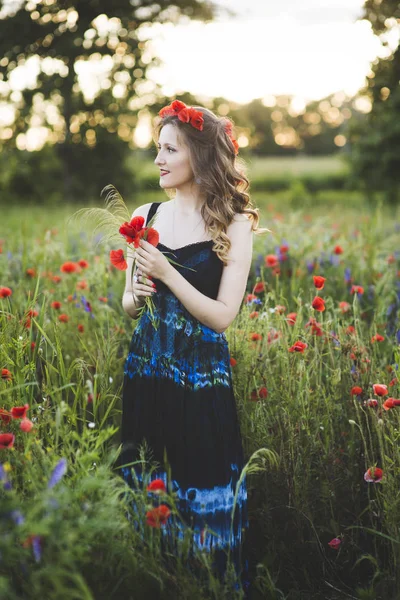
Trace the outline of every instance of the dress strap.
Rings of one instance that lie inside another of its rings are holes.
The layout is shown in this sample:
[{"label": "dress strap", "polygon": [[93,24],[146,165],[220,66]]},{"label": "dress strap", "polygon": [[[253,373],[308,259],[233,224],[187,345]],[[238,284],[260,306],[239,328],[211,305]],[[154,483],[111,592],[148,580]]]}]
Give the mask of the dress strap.
[{"label": "dress strap", "polygon": [[146,227],[150,220],[154,215],[158,208],[158,206],[162,203],[160,202],[153,202],[150,207],[147,217],[146,222]]}]

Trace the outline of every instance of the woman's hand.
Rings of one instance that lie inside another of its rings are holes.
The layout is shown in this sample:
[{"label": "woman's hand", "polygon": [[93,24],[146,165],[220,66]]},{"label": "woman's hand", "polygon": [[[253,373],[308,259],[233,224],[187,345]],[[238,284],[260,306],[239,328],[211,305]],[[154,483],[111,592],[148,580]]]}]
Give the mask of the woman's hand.
[{"label": "woman's hand", "polygon": [[168,274],[171,268],[171,265],[165,256],[158,249],[148,242],[142,239],[139,241],[139,246],[136,250],[136,264],[145,276],[155,278],[164,281]]},{"label": "woman's hand", "polygon": [[143,304],[146,297],[150,296],[151,297],[156,290],[155,285],[151,280],[151,278],[147,277],[142,273],[141,269],[136,269],[134,273],[132,284],[132,289],[134,296],[139,301],[134,304]]}]

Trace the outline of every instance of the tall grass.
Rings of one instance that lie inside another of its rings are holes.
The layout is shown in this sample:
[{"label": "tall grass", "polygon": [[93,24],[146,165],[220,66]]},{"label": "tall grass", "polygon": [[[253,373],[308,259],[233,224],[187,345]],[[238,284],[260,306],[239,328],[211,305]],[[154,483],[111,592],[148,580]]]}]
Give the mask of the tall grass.
[{"label": "tall grass", "polygon": [[[273,197],[257,197],[263,222],[273,234],[254,241],[254,256],[247,293],[262,281],[264,289],[245,299],[239,315],[227,331],[238,411],[248,464],[250,526],[243,549],[250,560],[254,597],[295,600],[316,598],[396,598],[400,593],[399,580],[399,452],[399,406],[385,410],[383,403],[389,397],[398,398],[399,331],[399,215],[384,211],[321,202],[304,210],[295,194],[291,201],[275,203]],[[20,420],[0,421],[1,433],[12,431],[15,435],[14,448],[0,450],[0,598],[241,598],[242,592],[214,578],[208,556],[188,553],[190,533],[174,553],[163,546],[163,530],[149,527],[144,516],[152,501],[144,490],[130,490],[114,468],[118,454],[123,364],[132,332],[132,323],[122,310],[123,277],[108,264],[108,247],[96,247],[88,232],[66,221],[77,206],[48,210],[12,211],[0,225],[0,286],[12,288],[12,296],[0,300],[0,368],[10,370],[11,378],[0,379],[0,409],[29,404],[28,418],[34,423],[28,434],[19,429]],[[54,487],[48,488],[51,473],[62,457],[67,459],[68,470]],[[77,273],[61,273],[62,263],[85,259],[90,265]],[[383,469],[382,482],[365,482],[364,473],[374,465]],[[377,383],[388,385],[388,395],[379,398],[371,387]],[[311,305],[316,294],[325,300],[325,310],[319,313]],[[316,291],[312,275],[326,277],[324,288]],[[303,352],[288,352],[297,340],[308,344]],[[277,268],[266,265],[266,255],[277,255]],[[364,294],[351,293],[352,285],[364,286]],[[341,540],[336,550],[328,544],[334,538]],[[363,388],[360,394],[351,394],[355,385]],[[377,407],[367,405],[368,399],[377,399]],[[51,307],[55,300],[62,302],[60,309]],[[68,315],[68,322],[59,321],[60,314]],[[344,253],[335,254],[334,246],[340,246]],[[295,324],[287,317],[297,312]],[[349,303],[345,312],[340,302]]]}]

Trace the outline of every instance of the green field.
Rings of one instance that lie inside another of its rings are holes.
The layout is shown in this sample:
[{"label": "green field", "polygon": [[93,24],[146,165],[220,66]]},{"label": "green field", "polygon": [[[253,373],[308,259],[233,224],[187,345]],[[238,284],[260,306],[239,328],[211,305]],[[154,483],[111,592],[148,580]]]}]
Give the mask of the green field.
[{"label": "green field", "polygon": [[[399,210],[370,209],[359,193],[320,192],[316,201],[300,189],[276,195],[258,192],[253,199],[260,210],[261,220],[273,233],[254,237],[254,258],[241,311],[226,332],[234,364],[232,370],[248,469],[250,526],[244,546],[250,562],[253,585],[252,599],[302,600],[391,599],[399,598],[400,530],[399,454],[400,408],[394,401],[400,398],[398,378],[400,281]],[[241,593],[212,579],[206,557],[203,580],[196,579],[185,566],[185,548],[167,560],[160,550],[161,530],[148,527],[144,516],[148,502],[145,491],[130,491],[113,468],[119,442],[123,365],[135,323],[122,311],[121,300],[125,276],[109,265],[109,250],[123,245],[94,245],[91,231],[66,219],[79,207],[67,205],[43,209],[13,205],[0,222],[0,288],[10,288],[11,294],[0,299],[0,407],[4,412],[28,403],[33,429],[27,433],[20,429],[20,419],[0,419],[0,435],[14,434],[13,447],[0,447],[0,597],[11,600],[44,598],[71,599],[240,599]],[[134,194],[126,200],[129,207],[164,197],[156,189],[152,195]],[[79,273],[65,273],[60,269],[64,262],[88,261]],[[55,485],[48,487],[52,471],[65,457],[66,468]],[[127,513],[142,525],[144,544],[126,519]],[[288,169],[281,159],[268,163],[270,171]],[[324,288],[317,290],[312,276],[326,277]],[[325,311],[312,308],[316,295],[324,300]],[[266,255],[277,255],[277,267],[268,266]],[[340,168],[333,162],[321,162],[321,169]],[[264,288],[248,298],[258,281]],[[291,351],[298,341],[307,345],[300,351]],[[135,498],[139,510],[132,512],[131,499]],[[374,466],[384,471],[382,479],[373,471]],[[254,172],[265,167],[254,161]],[[295,323],[287,316],[296,312]]]}]

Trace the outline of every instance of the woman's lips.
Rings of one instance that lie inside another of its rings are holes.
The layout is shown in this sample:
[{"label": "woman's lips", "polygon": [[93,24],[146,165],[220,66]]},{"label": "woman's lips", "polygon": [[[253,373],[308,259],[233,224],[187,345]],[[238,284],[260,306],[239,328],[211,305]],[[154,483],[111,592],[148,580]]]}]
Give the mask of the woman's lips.
[{"label": "woman's lips", "polygon": [[166,171],[161,171],[160,174],[161,178],[162,177],[166,175],[170,173]]}]

